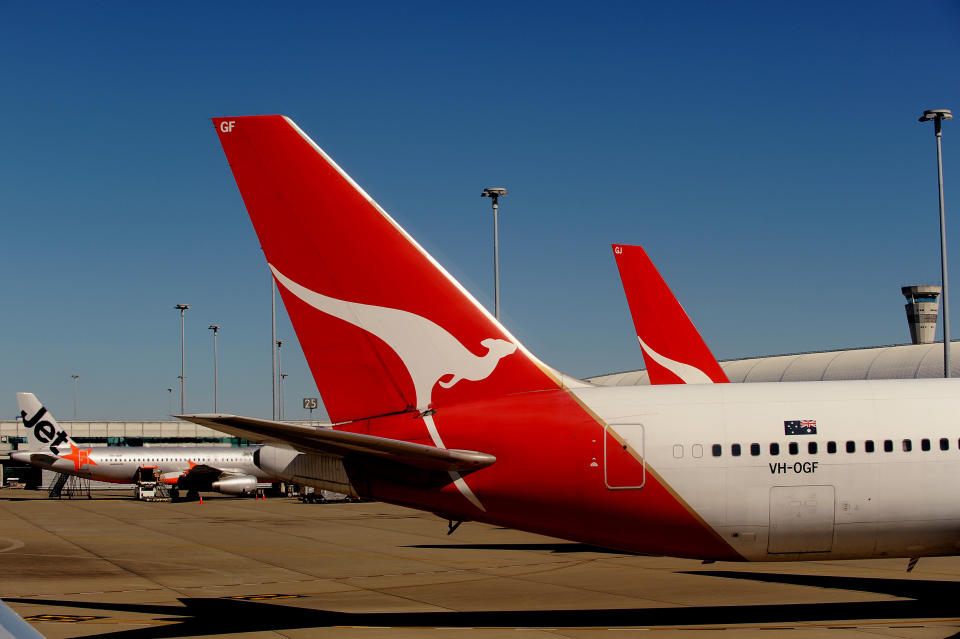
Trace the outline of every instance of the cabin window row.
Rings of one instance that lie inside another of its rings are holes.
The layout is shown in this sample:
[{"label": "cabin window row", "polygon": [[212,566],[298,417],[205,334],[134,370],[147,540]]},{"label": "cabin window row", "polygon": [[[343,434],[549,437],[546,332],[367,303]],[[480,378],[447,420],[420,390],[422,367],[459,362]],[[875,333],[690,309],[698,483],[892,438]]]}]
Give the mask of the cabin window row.
[{"label": "cabin window row", "polygon": [[[729,449],[729,454],[735,457],[744,455],[744,447],[740,444],[730,444]],[[873,440],[866,440],[862,442],[862,452],[871,453],[876,452],[877,446]],[[806,453],[811,454],[819,454],[819,442],[809,440],[806,444]],[[897,446],[893,440],[887,439],[881,443],[882,451],[888,453],[893,452]],[[913,439],[902,439],[899,443],[899,448],[904,452],[911,452],[913,448]],[[848,453],[855,453],[858,449],[858,441],[848,440],[843,445],[843,449]],[[827,454],[836,454],[840,448],[837,441],[827,441],[825,446]],[[791,455],[797,455],[800,451],[800,443],[795,441],[787,443],[786,450]],[[772,457],[781,454],[781,446],[778,442],[769,443],[769,453]],[[761,452],[761,444],[752,442],[748,447],[750,456],[759,456]],[[933,444],[930,438],[922,438],[920,442],[920,450],[929,451],[933,449]],[[939,450],[944,451],[950,450],[950,440],[946,438],[940,438],[938,444]],[[723,453],[723,445],[714,443],[711,448],[712,455],[719,458]],[[958,440],[958,448],[960,448],[960,440]]]}]

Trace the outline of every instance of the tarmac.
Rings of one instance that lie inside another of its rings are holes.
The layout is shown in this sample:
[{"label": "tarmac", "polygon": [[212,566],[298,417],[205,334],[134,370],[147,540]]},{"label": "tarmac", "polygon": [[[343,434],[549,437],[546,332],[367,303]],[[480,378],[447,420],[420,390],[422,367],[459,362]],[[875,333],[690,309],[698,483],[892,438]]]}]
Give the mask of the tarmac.
[{"label": "tarmac", "polygon": [[0,489],[0,596],[47,637],[105,636],[126,638],[220,636],[259,638],[345,637],[351,639],[468,637],[472,639],[663,638],[735,637],[787,636],[792,639],[888,637],[935,638],[960,636],[960,557],[924,558],[912,573],[906,573],[907,560],[737,564],[630,555],[468,521],[448,537],[446,522],[432,515],[378,503],[303,504],[288,498],[257,500],[205,495],[203,503],[148,503],[133,501],[127,492],[95,494],[93,499],[48,500],[45,493]]}]

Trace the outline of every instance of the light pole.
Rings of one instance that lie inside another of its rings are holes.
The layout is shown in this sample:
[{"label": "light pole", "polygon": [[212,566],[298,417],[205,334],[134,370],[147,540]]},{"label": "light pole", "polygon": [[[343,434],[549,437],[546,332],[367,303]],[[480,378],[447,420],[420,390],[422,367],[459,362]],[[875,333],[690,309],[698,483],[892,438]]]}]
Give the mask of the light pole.
[{"label": "light pole", "polygon": [[172,415],[172,393],[173,389],[172,387],[168,387],[167,389],[168,393],[168,415]]},{"label": "light pole", "polygon": [[492,201],[494,228],[494,252],[495,298],[495,317],[499,321],[500,315],[499,276],[499,259],[498,236],[498,198],[507,195],[507,189],[500,187],[493,188],[485,188],[481,194],[481,197],[489,197]]},{"label": "light pole", "polygon": [[219,325],[211,325],[207,328],[213,331],[213,352],[214,374],[214,413],[218,413],[218,365],[217,342],[217,338],[218,330],[222,327]]},{"label": "light pole", "polygon": [[79,375],[73,373],[71,376],[73,380],[74,392],[74,413],[73,417],[76,421],[78,417],[78,381]]},{"label": "light pole", "polygon": [[937,147],[938,184],[939,200],[941,258],[943,313],[944,361],[944,378],[950,378],[950,334],[948,288],[947,257],[945,226],[941,139],[942,133],[942,121],[953,119],[950,109],[926,109],[918,121],[922,122],[933,120]]},{"label": "light pole", "polygon": [[185,352],[184,329],[184,320],[185,310],[190,308],[189,304],[175,304],[175,309],[179,310],[181,315],[181,373],[179,377],[181,388],[181,406],[180,410],[181,414],[185,414]]},{"label": "light pole", "polygon": [[277,352],[274,346],[277,342],[276,329],[276,283],[273,275],[271,272],[271,352],[272,372],[271,383],[272,405],[272,419],[277,420],[277,362],[276,360]]},{"label": "light pole", "polygon": [[[281,339],[275,341],[276,347],[275,353],[276,355],[277,367],[276,369],[279,373],[279,397],[275,399],[275,406],[279,408],[275,411],[275,419],[279,419],[282,420],[283,416],[282,393],[282,380],[284,375],[282,371],[282,361],[281,346],[286,341]],[[276,399],[280,400],[277,403]]]}]

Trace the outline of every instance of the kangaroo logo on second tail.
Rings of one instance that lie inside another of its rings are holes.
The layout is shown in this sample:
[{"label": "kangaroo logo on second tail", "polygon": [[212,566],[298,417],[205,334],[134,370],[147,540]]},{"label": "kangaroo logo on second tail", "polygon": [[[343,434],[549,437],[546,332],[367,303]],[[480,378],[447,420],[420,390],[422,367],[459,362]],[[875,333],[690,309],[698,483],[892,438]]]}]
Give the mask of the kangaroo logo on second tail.
[{"label": "kangaroo logo on second tail", "polygon": [[[479,381],[489,377],[503,358],[517,351],[516,343],[496,338],[486,338],[479,343],[488,350],[484,356],[475,355],[447,330],[430,320],[411,312],[336,299],[313,291],[291,280],[270,264],[271,270],[279,283],[298,298],[315,309],[342,320],[371,333],[386,343],[401,359],[414,384],[416,407],[422,415],[435,446],[446,449],[429,411],[434,386],[438,383],[444,388],[450,388],[462,380]],[[485,510],[457,472],[450,472],[457,486],[465,496],[480,509]]]},{"label": "kangaroo logo on second tail", "polygon": [[686,384],[707,384],[714,382],[706,373],[691,365],[668,358],[655,351],[638,336],[639,342],[644,353],[649,354],[653,361],[662,366],[678,377]]}]

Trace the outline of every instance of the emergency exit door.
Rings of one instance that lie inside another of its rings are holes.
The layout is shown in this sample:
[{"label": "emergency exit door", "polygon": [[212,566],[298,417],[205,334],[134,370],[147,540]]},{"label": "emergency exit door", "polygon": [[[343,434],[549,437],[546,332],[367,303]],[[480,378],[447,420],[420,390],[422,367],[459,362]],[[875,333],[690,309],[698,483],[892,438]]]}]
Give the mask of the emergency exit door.
[{"label": "emergency exit door", "polygon": [[611,490],[634,490],[643,488],[645,481],[645,464],[643,454],[644,431],[642,424],[606,424],[604,434],[604,479],[606,487]]}]

